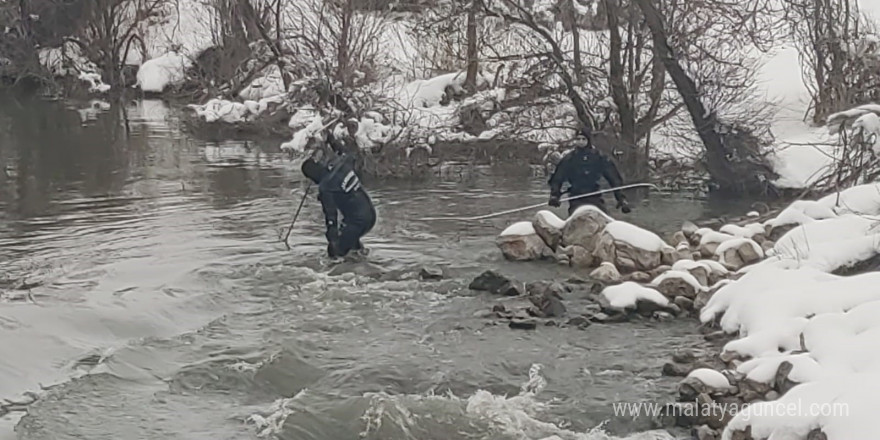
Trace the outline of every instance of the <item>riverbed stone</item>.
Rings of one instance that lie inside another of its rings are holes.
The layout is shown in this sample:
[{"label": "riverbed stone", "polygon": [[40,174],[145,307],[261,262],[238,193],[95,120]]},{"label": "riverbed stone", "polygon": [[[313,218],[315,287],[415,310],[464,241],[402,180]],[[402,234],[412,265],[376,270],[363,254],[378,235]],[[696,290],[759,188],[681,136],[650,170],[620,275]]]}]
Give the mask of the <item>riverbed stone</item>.
[{"label": "riverbed stone", "polygon": [[636,271],[627,274],[621,278],[624,281],[628,281],[638,283],[647,283],[651,281],[651,275],[648,273],[640,271]]},{"label": "riverbed stone", "polygon": [[696,233],[699,228],[697,225],[690,221],[685,221],[682,226],[681,231],[682,233],[688,241],[692,241],[696,235]]},{"label": "riverbed stone", "polygon": [[565,222],[548,209],[537,212],[532,222],[533,227],[537,234],[545,243],[549,248],[555,251],[562,240],[562,229],[565,225]]},{"label": "riverbed stone", "polygon": [[684,312],[690,312],[694,310],[694,302],[693,300],[683,296],[678,296],[673,299],[673,303],[680,307]]},{"label": "riverbed stone", "polygon": [[434,266],[425,266],[420,269],[419,275],[422,280],[439,280],[443,278],[444,274],[442,268]]},{"label": "riverbed stone", "polygon": [[760,245],[749,239],[737,239],[737,244],[732,246],[725,247],[722,252],[717,253],[718,259],[733,270],[738,270],[746,266],[760,261],[764,255]]},{"label": "riverbed stone", "polygon": [[676,247],[682,243],[688,243],[688,240],[686,236],[683,231],[676,231],[668,242],[671,246]]},{"label": "riverbed stone", "polygon": [[591,324],[591,320],[586,316],[580,315],[571,318],[567,321],[567,325],[575,327],[582,329],[589,327]]},{"label": "riverbed stone", "polygon": [[604,228],[612,219],[596,207],[589,205],[584,205],[576,210],[566,221],[562,229],[562,234],[561,243],[565,246],[577,245],[586,249],[592,253],[596,246],[596,240],[600,233]]},{"label": "riverbed stone", "polygon": [[672,266],[670,265],[662,265],[648,272],[649,275],[651,279],[653,279],[666,272],[669,270],[671,270]]},{"label": "riverbed stone", "polygon": [[620,283],[621,281],[621,275],[617,268],[611,262],[602,262],[597,268],[590,273],[590,277],[608,285]]},{"label": "riverbed stone", "polygon": [[565,289],[561,283],[557,282],[538,281],[538,282],[529,283],[526,287],[530,302],[535,306],[538,317],[560,317],[566,315],[566,308],[562,301],[563,296]]},{"label": "riverbed stone", "polygon": [[537,328],[538,321],[534,319],[513,318],[508,324],[511,329],[532,330]]},{"label": "riverbed stone", "polygon": [[682,363],[694,363],[697,359],[695,354],[692,350],[685,349],[679,350],[674,352],[672,357],[673,362]]},{"label": "riverbed stone", "polygon": [[693,367],[692,365],[675,362],[668,362],[663,365],[661,373],[665,376],[676,377],[685,377],[692,371]]},{"label": "riverbed stone", "polygon": [[491,270],[487,270],[477,277],[469,284],[468,289],[476,291],[486,291],[495,294],[505,296],[517,296],[523,294],[523,288],[520,283],[503,276]]},{"label": "riverbed stone", "polygon": [[562,249],[568,258],[569,264],[571,267],[578,268],[590,268],[595,267],[596,261],[591,251],[579,245],[571,245]]},{"label": "riverbed stone", "polygon": [[696,440],[720,440],[720,434],[718,430],[713,429],[707,425],[700,425],[694,429],[694,433],[693,434]]},{"label": "riverbed stone", "polygon": [[649,271],[661,265],[662,259],[662,253],[659,251],[638,248],[623,240],[619,240],[609,233],[604,230],[599,236],[595,249],[595,255],[602,261],[611,262],[622,272]]},{"label": "riverbed stone", "polygon": [[789,361],[785,361],[779,364],[775,378],[775,383],[776,391],[783,395],[796,386],[798,383],[791,380],[789,376],[793,369],[793,365]]},{"label": "riverbed stone", "polygon": [[500,234],[496,239],[496,244],[499,248],[506,259],[513,261],[531,261],[543,259],[553,255],[553,251],[549,248],[542,238],[536,233],[534,228],[530,222],[520,222],[512,225]]}]

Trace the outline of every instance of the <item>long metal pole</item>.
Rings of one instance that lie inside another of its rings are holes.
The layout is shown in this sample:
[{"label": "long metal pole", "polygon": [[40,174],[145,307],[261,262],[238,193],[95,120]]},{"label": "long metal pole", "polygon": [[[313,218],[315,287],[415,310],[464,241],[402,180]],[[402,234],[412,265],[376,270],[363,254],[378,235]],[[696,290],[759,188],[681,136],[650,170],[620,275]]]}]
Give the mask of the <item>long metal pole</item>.
[{"label": "long metal pole", "polygon": [[287,249],[290,250],[290,247],[288,243],[288,239],[292,231],[294,224],[298,217],[300,213],[312,185],[312,182],[309,182],[304,192],[303,196],[295,214],[291,222],[283,241]]},{"label": "long metal pole", "polygon": [[[493,213],[481,216],[469,217],[430,217],[417,219],[423,221],[451,220],[460,221],[469,221],[482,220],[507,214],[525,211],[545,206],[547,206],[546,202],[542,203],[514,209]],[[577,199],[603,194],[609,192],[637,187],[652,187],[659,190],[656,185],[648,183],[636,183],[597,191],[567,198],[561,199],[560,202],[564,202]]]}]

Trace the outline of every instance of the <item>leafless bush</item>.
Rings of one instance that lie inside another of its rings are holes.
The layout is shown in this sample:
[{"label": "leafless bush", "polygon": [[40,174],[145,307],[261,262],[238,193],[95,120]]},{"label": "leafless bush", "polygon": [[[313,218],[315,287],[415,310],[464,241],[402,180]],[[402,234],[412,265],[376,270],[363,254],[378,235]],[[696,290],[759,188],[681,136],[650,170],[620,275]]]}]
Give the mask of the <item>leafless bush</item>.
[{"label": "leafless bush", "polygon": [[803,77],[812,98],[811,108],[813,122],[820,123],[830,114],[850,107],[880,99],[880,75],[876,74],[880,62],[877,27],[861,13],[856,0],[784,0],[786,21],[788,23],[800,57]]}]

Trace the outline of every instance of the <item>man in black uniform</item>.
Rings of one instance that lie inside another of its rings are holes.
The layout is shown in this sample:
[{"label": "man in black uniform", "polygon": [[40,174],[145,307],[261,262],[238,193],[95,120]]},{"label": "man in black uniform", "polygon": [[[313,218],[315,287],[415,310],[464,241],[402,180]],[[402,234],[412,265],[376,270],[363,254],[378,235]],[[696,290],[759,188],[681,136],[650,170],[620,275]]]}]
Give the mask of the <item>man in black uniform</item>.
[{"label": "man in black uniform", "polygon": [[[307,159],[302,166],[303,174],[317,184],[319,191],[318,198],[322,205],[325,219],[326,235],[328,242],[328,255],[332,258],[344,257],[352,251],[365,252],[360,239],[372,229],[376,222],[376,211],[370,198],[362,186],[354,168],[354,158],[348,155],[339,155],[332,158],[329,164],[325,165],[312,158]],[[342,212],[342,223],[340,228],[338,220],[338,212]]]},{"label": "man in black uniform", "polygon": [[[616,166],[610,159],[595,148],[592,144],[589,131],[584,130],[576,141],[575,149],[567,154],[561,159],[549,181],[551,191],[550,206],[559,207],[563,184],[568,183],[570,187],[567,194],[572,197],[593,192],[600,190],[599,179],[604,177],[611,187],[618,187],[623,185],[622,179]],[[603,212],[607,212],[603,198],[601,194],[569,201],[569,216],[580,206],[589,204],[600,208]],[[618,206],[624,214],[631,211],[625,197],[620,190],[615,190],[614,195]]]}]

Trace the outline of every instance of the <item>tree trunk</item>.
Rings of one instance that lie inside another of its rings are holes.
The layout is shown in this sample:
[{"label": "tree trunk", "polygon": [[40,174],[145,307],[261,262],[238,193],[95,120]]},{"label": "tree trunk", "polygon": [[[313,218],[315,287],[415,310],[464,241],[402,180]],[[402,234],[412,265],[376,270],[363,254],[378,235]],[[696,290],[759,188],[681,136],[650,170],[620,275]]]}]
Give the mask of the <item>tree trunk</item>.
[{"label": "tree trunk", "polygon": [[353,0],[343,0],[343,8],[341,12],[341,25],[339,39],[337,42],[337,65],[336,80],[344,86],[348,84],[350,79],[349,64],[349,48],[351,36],[351,25],[353,13]]},{"label": "tree trunk", "polygon": [[655,56],[660,58],[673,81],[692,119],[699,136],[703,143],[706,151],[706,160],[707,170],[721,191],[730,192],[741,192],[752,187],[755,182],[749,182],[746,176],[737,176],[734,172],[728,159],[722,139],[716,130],[717,120],[715,114],[707,111],[700,98],[700,94],[694,82],[681,66],[669,45],[663,17],[650,0],[634,0],[642,11],[652,35],[654,43]]},{"label": "tree trunk", "polygon": [[477,1],[472,1],[468,8],[467,27],[467,68],[465,84],[465,89],[471,93],[475,93],[477,84],[477,76],[479,68],[478,51],[477,40],[478,36],[477,29],[477,19],[476,15],[477,5]]},{"label": "tree trunk", "polygon": [[580,34],[578,25],[577,12],[574,6],[574,0],[568,0],[570,12],[572,15],[572,27],[573,49],[573,58],[575,74],[575,78],[578,84],[583,84],[583,70],[581,48]]}]

